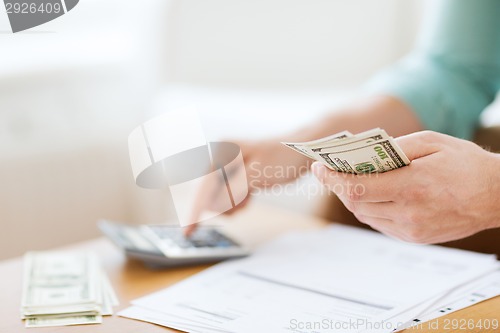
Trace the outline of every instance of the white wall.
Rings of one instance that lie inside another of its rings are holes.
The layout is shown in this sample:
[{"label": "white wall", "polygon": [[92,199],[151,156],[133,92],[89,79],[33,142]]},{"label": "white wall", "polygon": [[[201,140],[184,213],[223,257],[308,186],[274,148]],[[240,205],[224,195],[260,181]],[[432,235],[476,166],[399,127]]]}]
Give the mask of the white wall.
[{"label": "white wall", "polygon": [[[94,224],[99,216],[133,222],[158,222],[172,214],[167,193],[138,189],[133,183],[128,162],[126,139],[128,132],[150,114],[197,101],[211,121],[210,136],[214,138],[237,134],[253,138],[269,135],[297,126],[325,110],[337,97],[330,87],[349,88],[359,83],[377,69],[404,54],[411,44],[420,10],[419,1],[321,0],[145,0],[140,2],[119,0],[84,0],[65,16],[27,32],[13,35],[6,32],[9,28],[5,13],[0,10],[0,44],[2,48],[0,68],[0,226],[5,232],[0,234],[0,258],[18,255],[29,249],[43,249],[99,235]],[[258,123],[262,113],[276,120],[264,126]],[[269,90],[254,92],[227,90],[234,87]],[[309,94],[295,93],[304,88],[321,91]],[[255,126],[243,120],[246,115],[253,115]],[[294,90],[277,94],[268,89]],[[183,89],[171,88],[177,83],[184,83]],[[161,96],[152,108],[155,95]],[[279,120],[291,115],[286,123]]]},{"label": "white wall", "polygon": [[4,232],[0,233],[0,258],[21,254],[27,250],[43,249],[97,236],[96,219],[103,217],[132,222],[157,221],[169,216],[167,196],[163,193],[141,190],[134,185],[128,160],[127,137],[130,130],[143,120],[158,87],[158,68],[164,59],[165,21],[169,2],[164,0],[149,0],[139,6],[133,1],[109,0],[85,0],[66,15],[37,28],[16,34],[8,33],[10,28],[4,11],[0,9],[0,43],[2,50],[0,61],[0,226]]},{"label": "white wall", "polygon": [[348,0],[213,0],[209,1],[191,0],[179,0],[173,2],[169,17],[168,64],[168,81],[218,85],[265,87],[344,86],[357,84],[382,66],[389,64],[407,52],[413,42],[421,12],[422,0]]}]

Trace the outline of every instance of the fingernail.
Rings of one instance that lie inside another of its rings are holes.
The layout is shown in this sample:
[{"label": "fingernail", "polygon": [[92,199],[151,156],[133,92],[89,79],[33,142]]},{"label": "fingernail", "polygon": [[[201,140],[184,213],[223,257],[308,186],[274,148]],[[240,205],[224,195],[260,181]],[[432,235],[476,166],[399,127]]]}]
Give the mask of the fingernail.
[{"label": "fingernail", "polygon": [[315,162],[311,165],[311,169],[315,176],[320,180],[325,178],[326,168],[319,162]]}]

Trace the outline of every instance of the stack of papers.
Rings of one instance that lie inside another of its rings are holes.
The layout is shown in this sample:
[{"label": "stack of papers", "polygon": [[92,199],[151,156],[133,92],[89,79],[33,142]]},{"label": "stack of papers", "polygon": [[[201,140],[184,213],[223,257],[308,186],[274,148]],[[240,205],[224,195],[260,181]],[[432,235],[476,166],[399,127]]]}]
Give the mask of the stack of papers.
[{"label": "stack of papers", "polygon": [[425,246],[403,243],[373,232],[345,226],[335,225],[318,231],[288,234],[261,248],[252,257],[219,264],[169,288],[133,301],[133,306],[119,313],[121,316],[153,323],[188,332],[338,332],[390,332],[430,320],[500,294],[500,267],[494,256],[434,246]]}]

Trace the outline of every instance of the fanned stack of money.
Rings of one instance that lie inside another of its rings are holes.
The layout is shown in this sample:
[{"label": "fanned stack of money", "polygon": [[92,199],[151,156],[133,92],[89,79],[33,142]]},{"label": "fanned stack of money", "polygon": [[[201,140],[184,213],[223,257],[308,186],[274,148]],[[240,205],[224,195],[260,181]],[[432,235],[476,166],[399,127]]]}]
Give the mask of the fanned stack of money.
[{"label": "fanned stack of money", "polygon": [[284,145],[308,157],[316,160],[322,163],[332,170],[340,172],[359,174],[363,173],[384,172],[396,169],[410,164],[409,160],[397,143],[382,129],[376,128],[371,130],[354,135],[348,131],[344,131],[324,138],[312,141],[300,143],[291,143],[283,142]]},{"label": "fanned stack of money", "polygon": [[25,257],[25,266],[23,286],[23,293],[21,313],[27,327],[65,326],[70,325],[93,324],[102,323],[102,316],[113,314],[112,306],[118,306],[117,298],[106,274],[102,271],[97,258],[94,254],[86,252],[82,253],[58,252],[28,252]]}]

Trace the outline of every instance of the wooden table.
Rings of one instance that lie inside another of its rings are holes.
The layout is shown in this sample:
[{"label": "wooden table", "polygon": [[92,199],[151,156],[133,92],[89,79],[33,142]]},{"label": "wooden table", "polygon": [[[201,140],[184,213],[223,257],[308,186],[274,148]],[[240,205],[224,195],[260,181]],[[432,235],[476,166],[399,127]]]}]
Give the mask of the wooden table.
[{"label": "wooden table", "polygon": [[[206,268],[209,265],[155,271],[147,269],[139,262],[126,260],[123,254],[108,241],[102,238],[73,245],[62,249],[79,250],[92,250],[99,253],[102,264],[108,274],[119,297],[121,304],[116,310],[122,309],[128,306],[131,300],[144,295],[169,286]],[[0,333],[37,332],[43,333],[52,332],[85,333],[89,332],[96,333],[102,332],[137,333],[174,332],[176,331],[155,325],[114,316],[104,318],[103,324],[96,325],[26,329],[19,317],[21,294],[22,272],[22,257],[0,262]],[[251,248],[269,240],[286,231],[295,230],[315,229],[327,225],[326,221],[317,218],[290,213],[263,205],[252,204],[249,208],[229,218],[232,222],[223,228],[233,237]],[[417,332],[463,332],[464,330],[444,329],[444,321],[453,319],[478,320],[486,318],[500,318],[500,296],[474,306],[451,314],[438,320],[436,330],[425,326]],[[480,330],[485,333],[489,330]]]}]

